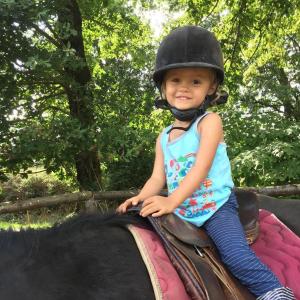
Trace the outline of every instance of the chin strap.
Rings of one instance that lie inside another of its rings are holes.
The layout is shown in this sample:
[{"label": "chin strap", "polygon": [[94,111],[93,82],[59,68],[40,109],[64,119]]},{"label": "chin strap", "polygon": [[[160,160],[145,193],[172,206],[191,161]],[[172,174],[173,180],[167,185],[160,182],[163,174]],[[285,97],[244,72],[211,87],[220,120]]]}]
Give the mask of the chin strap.
[{"label": "chin strap", "polygon": [[178,109],[175,107],[170,105],[165,99],[162,99],[159,97],[155,99],[155,104],[156,108],[165,109],[170,110],[174,117],[179,120],[182,121],[190,121],[190,124],[186,127],[172,127],[167,133],[169,134],[173,129],[177,129],[186,131],[189,130],[198,117],[202,115],[206,112],[206,110],[209,105],[209,100],[207,97],[205,100],[201,105],[200,107],[196,108],[189,109],[183,110]]},{"label": "chin strap", "polygon": [[166,132],[168,133],[166,134],[169,134],[172,130],[177,129],[181,130],[188,131],[196,120],[198,116],[199,115],[195,115],[188,126],[186,127],[181,127],[177,126],[179,127],[174,126]]},{"label": "chin strap", "polygon": [[173,127],[167,132],[168,134],[174,129],[178,129],[186,131],[190,129],[192,125],[196,120],[196,119],[204,114],[209,106],[216,104],[222,104],[227,102],[228,97],[228,93],[224,91],[222,91],[212,100],[207,96],[201,106],[197,108],[188,109],[184,110],[177,109],[176,107],[170,105],[166,99],[163,99],[162,94],[158,97],[155,99],[154,103],[156,108],[170,110],[173,116],[177,119],[181,121],[190,121],[190,123],[188,127]]}]

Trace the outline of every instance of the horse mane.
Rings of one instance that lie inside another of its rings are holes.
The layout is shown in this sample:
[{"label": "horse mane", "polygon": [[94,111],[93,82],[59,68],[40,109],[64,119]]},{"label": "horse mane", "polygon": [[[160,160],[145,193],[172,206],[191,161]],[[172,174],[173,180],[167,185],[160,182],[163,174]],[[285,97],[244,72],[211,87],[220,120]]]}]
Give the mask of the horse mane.
[{"label": "horse mane", "polygon": [[103,214],[99,213],[83,213],[68,219],[64,222],[55,224],[52,228],[54,230],[65,230],[69,228],[80,226],[91,226],[95,225],[102,226],[125,226],[128,224],[143,224],[147,222],[146,220],[139,216],[135,214],[118,214],[113,211],[108,212]]},{"label": "horse mane", "polygon": [[52,227],[40,229],[34,229],[30,228],[26,229],[22,229],[19,231],[15,231],[10,228],[7,230],[0,230],[0,251],[12,251],[18,256],[25,253],[32,252],[32,251],[42,238],[48,239],[46,238],[52,239],[55,237],[66,236],[74,234],[84,230],[86,231],[96,229],[100,230],[104,227],[126,227],[127,224],[139,224],[146,227],[146,220],[135,215],[123,214],[125,215],[119,215],[112,211],[103,214],[101,213],[84,213],[70,218],[65,221],[56,223]]}]

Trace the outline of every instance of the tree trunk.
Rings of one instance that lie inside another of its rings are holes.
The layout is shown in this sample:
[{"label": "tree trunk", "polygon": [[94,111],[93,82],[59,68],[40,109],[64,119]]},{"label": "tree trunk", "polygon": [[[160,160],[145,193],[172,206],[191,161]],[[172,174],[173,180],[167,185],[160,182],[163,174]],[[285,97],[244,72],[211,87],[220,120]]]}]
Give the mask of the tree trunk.
[{"label": "tree trunk", "polygon": [[[69,47],[75,51],[75,66],[69,63],[64,67],[66,83],[64,87],[68,98],[70,112],[70,116],[78,120],[82,129],[87,129],[87,132],[91,132],[94,123],[93,102],[93,97],[89,89],[89,84],[91,81],[91,74],[87,64],[84,50],[84,46],[82,34],[82,19],[78,4],[75,0],[63,0],[65,5],[58,13],[58,20],[59,24],[69,24],[71,28],[76,34],[69,34],[61,40],[65,47]],[[97,146],[91,142],[86,145],[81,145],[81,151],[75,155],[74,159],[77,173],[77,177],[81,190],[97,190],[101,189],[101,182],[100,161],[98,155]],[[61,6],[61,0],[59,2]]]},{"label": "tree trunk", "polygon": [[[295,111],[295,107],[293,107],[292,98],[291,100],[292,96],[291,94],[290,98],[284,99],[283,98],[284,113],[285,117],[289,119],[295,117],[294,113]],[[286,88],[286,87],[291,88],[290,83],[286,74],[283,68],[279,68],[278,71],[278,78],[280,85]]]}]

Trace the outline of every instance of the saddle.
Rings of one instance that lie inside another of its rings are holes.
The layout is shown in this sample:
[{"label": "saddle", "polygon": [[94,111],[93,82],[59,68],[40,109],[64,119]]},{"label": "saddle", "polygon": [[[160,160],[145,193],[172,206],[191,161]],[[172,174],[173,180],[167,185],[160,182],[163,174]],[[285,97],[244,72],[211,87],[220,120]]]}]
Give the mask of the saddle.
[{"label": "saddle", "polygon": [[[148,221],[152,226],[154,231],[158,234],[169,257],[184,285],[188,294],[192,300],[246,300],[255,299],[255,297],[231,275],[230,271],[224,266],[212,241],[203,229],[195,226],[183,220],[174,214],[169,214],[158,218],[148,216]],[[235,190],[239,206],[239,216],[245,232],[248,243],[251,244],[257,238],[259,230],[258,217],[258,203],[256,193]],[[130,211],[138,211],[139,207],[133,207]]]}]

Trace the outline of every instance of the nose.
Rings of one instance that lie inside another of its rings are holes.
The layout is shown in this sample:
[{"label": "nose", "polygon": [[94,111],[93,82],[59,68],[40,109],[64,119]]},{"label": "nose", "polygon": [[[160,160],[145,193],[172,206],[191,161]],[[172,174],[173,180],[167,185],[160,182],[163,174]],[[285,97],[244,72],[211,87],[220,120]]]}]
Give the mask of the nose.
[{"label": "nose", "polygon": [[187,91],[189,87],[189,86],[187,81],[181,81],[178,88],[180,89],[178,90]]}]

